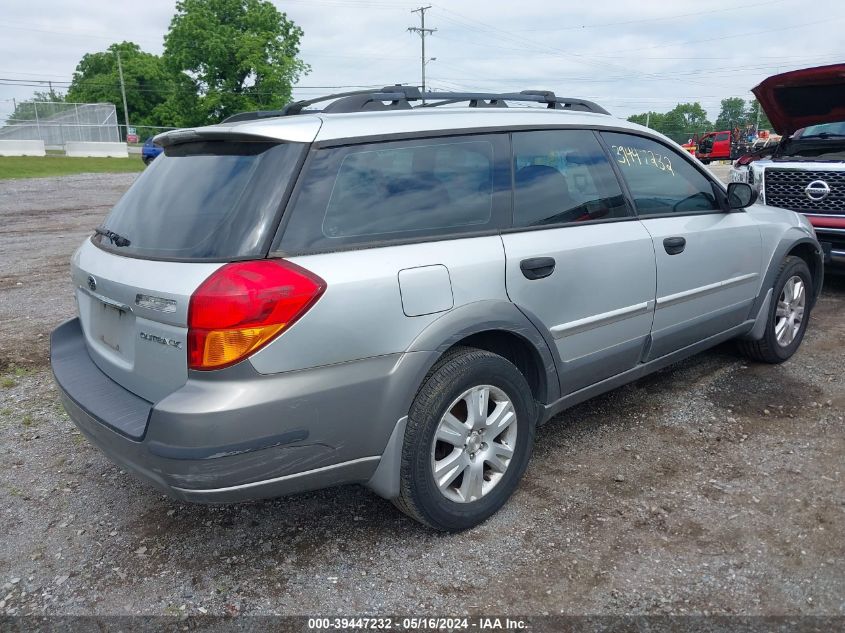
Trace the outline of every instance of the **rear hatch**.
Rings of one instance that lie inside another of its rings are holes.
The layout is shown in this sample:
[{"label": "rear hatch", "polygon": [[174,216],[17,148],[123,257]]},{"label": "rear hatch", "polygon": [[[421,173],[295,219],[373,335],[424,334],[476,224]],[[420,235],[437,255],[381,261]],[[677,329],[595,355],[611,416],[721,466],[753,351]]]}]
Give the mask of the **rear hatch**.
[{"label": "rear hatch", "polygon": [[281,209],[307,145],[239,136],[212,138],[183,135],[189,142],[167,145],[163,154],[152,163],[119,201],[93,237],[85,242],[73,257],[72,272],[81,323],[89,353],[99,368],[124,388],[154,403],[185,384],[187,377],[187,331],[188,305],[192,294],[205,279],[226,262],[265,258],[280,218]]}]

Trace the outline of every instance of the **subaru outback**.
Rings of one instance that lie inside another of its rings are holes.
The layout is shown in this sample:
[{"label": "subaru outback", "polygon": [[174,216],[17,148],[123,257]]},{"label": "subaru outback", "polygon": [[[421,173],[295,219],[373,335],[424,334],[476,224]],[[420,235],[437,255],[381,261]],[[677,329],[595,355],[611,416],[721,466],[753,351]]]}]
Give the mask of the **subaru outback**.
[{"label": "subaru outback", "polygon": [[754,190],[745,183],[720,184],[697,160],[654,131],[613,117],[595,103],[537,91],[509,94],[433,93],[398,86],[293,103],[279,111],[243,113],[214,126],[165,132],[155,139],[164,149],[72,257],[72,281],[80,315],[52,332],[51,363],[64,406],[83,434],[120,466],[178,499],[201,502],[238,502],[350,483],[364,484],[412,517],[438,530],[464,530],[492,516],[514,492],[528,464],[537,426],[576,404],[732,338],[750,358],[774,364],[788,359],[799,347],[823,280],[822,252],[809,221],[800,214],[755,204]]}]

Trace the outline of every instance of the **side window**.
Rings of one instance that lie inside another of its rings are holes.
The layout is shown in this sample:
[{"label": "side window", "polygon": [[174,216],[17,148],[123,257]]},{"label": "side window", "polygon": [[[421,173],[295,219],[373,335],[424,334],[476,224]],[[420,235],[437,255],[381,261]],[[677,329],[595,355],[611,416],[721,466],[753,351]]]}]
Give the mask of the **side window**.
[{"label": "side window", "polygon": [[592,132],[588,130],[558,130],[513,133],[514,191],[513,226],[524,227],[625,217],[629,215],[620,186],[604,151]]},{"label": "side window", "polygon": [[727,141],[729,138],[729,133],[727,132],[724,132],[717,134],[716,139],[718,141]]},{"label": "side window", "polygon": [[408,239],[500,228],[494,211],[497,194],[506,195],[507,167],[496,167],[507,150],[506,135],[484,135],[438,139],[424,139],[367,144],[317,150],[312,157],[293,208],[293,214],[282,238],[281,248],[288,252],[341,247],[349,244]]},{"label": "side window", "polygon": [[626,180],[640,215],[707,212],[721,212],[711,181],[675,151],[666,146],[646,138],[625,134],[602,132],[604,137]]}]

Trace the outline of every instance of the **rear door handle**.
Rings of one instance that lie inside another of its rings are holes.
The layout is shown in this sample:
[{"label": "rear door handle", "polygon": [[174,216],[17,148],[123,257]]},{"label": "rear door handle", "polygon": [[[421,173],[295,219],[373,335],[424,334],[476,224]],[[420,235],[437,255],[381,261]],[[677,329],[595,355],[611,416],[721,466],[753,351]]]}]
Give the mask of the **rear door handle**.
[{"label": "rear door handle", "polygon": [[668,237],[663,240],[664,250],[670,255],[674,255],[682,253],[685,249],[686,241],[684,237]]},{"label": "rear door handle", "polygon": [[554,258],[550,257],[538,257],[525,259],[520,262],[520,268],[525,278],[531,280],[541,279],[549,276],[553,273],[556,263]]}]

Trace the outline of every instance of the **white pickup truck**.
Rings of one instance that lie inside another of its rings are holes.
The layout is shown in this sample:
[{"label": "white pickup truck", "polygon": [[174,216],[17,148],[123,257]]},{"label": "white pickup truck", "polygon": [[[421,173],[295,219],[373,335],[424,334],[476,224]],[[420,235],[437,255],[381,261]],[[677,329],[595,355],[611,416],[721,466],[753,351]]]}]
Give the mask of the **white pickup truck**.
[{"label": "white pickup truck", "polygon": [[758,191],[760,201],[768,205],[790,209],[806,215],[812,224],[823,247],[829,272],[845,272],[845,63],[792,71],[770,77],[752,90],[781,138],[781,143],[741,156],[732,166],[729,176],[730,182],[747,182]]}]

